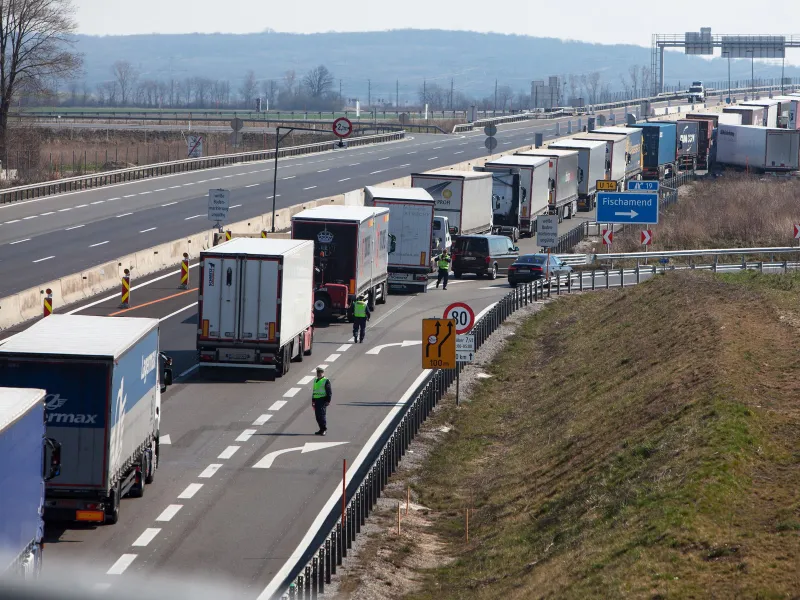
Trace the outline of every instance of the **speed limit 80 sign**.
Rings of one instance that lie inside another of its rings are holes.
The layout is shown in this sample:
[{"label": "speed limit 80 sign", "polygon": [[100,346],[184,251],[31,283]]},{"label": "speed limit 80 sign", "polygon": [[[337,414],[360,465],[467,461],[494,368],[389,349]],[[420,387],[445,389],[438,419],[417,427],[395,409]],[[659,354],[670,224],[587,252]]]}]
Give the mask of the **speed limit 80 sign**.
[{"label": "speed limit 80 sign", "polygon": [[336,136],[341,138],[345,138],[350,136],[353,130],[353,126],[351,121],[345,117],[341,117],[336,119],[333,123],[333,132]]},{"label": "speed limit 80 sign", "polygon": [[456,334],[463,334],[471,330],[474,324],[475,319],[475,315],[473,311],[466,303],[461,302],[457,302],[450,305],[445,309],[443,319],[453,319],[456,324]]}]

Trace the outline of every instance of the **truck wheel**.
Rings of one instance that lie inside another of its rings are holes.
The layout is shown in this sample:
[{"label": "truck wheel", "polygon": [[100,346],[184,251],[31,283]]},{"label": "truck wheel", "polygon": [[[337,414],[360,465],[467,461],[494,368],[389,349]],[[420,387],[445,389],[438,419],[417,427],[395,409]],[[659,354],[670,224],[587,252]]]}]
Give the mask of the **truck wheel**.
[{"label": "truck wheel", "polygon": [[297,354],[293,359],[293,362],[301,363],[305,354],[303,346],[303,341],[304,335],[300,334],[297,339],[297,342],[299,350]]},{"label": "truck wheel", "polygon": [[380,296],[378,297],[377,304],[385,304],[387,300],[387,285],[388,284],[384,283],[380,285]]},{"label": "truck wheel", "polygon": [[280,358],[276,365],[276,377],[281,377],[289,372],[291,359],[291,344],[286,344],[280,351]]},{"label": "truck wheel", "polygon": [[377,286],[371,289],[368,294],[368,307],[370,311],[375,311],[375,305],[377,290]]},{"label": "truck wheel", "polygon": [[117,523],[119,519],[119,508],[120,500],[119,495],[120,489],[120,482],[117,483],[112,493],[110,498],[112,506],[106,509],[104,524],[108,524],[112,525]]},{"label": "truck wheel", "polygon": [[312,355],[313,347],[313,340],[314,336],[312,328],[311,339],[310,337],[309,347],[305,349],[304,348],[304,352],[305,356],[310,356]]},{"label": "truck wheel", "polygon": [[133,498],[140,498],[144,496],[145,492],[145,480],[147,471],[149,467],[149,460],[147,451],[143,451],[140,461],[140,480],[138,484],[133,485],[128,495]]},{"label": "truck wheel", "polygon": [[462,275],[462,273],[457,271],[454,271],[453,274],[453,278],[456,279],[461,279]]},{"label": "truck wheel", "polygon": [[151,457],[149,463],[149,469],[146,473],[145,484],[151,484],[154,482],[155,472],[157,468],[158,462],[157,449],[154,441],[151,445],[150,455]]},{"label": "truck wheel", "polygon": [[320,292],[320,293],[315,294],[314,309],[315,317],[324,320],[330,320],[331,314],[331,298],[325,293]]}]

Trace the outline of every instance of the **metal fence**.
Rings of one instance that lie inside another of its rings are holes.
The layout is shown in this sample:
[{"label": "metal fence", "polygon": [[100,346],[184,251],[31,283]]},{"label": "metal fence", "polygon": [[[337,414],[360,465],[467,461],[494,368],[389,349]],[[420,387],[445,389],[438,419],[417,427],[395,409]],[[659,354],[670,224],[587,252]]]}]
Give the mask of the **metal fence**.
[{"label": "metal fence", "polygon": [[[260,150],[256,151],[181,160],[116,170],[16,187],[0,190],[0,204],[4,204],[24,200],[80,190],[90,189],[124,182],[140,180],[164,175],[205,169],[237,164],[274,159],[275,150]],[[325,141],[299,146],[280,148],[279,157],[302,155],[334,149],[337,141]],[[400,131],[382,134],[352,138],[347,141],[348,146],[357,146],[403,139],[406,131]]]}]

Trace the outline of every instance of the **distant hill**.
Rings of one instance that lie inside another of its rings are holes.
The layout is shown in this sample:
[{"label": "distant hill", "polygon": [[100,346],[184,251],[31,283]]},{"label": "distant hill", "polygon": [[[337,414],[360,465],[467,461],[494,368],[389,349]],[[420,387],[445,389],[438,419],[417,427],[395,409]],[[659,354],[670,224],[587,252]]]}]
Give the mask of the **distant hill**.
[{"label": "distant hill", "polygon": [[[624,89],[620,78],[633,65],[651,67],[650,48],[631,45],[603,45],[549,38],[439,30],[395,30],[385,32],[298,34],[270,32],[243,35],[212,34],[107,36],[79,36],[77,50],[85,54],[85,81],[92,87],[111,78],[111,65],[118,60],[127,60],[137,66],[143,78],[166,80],[197,76],[229,80],[235,90],[251,68],[259,80],[281,79],[287,70],[294,69],[299,77],[312,68],[322,63],[332,71],[337,89],[341,78],[344,97],[366,97],[369,79],[373,97],[395,98],[395,83],[399,82],[401,98],[416,98],[417,89],[425,79],[449,88],[452,76],[456,90],[471,96],[482,97],[492,95],[496,78],[500,85],[510,85],[513,91],[530,90],[531,79],[546,79],[550,75],[601,73],[601,85],[615,91]],[[727,62],[719,59],[712,61],[670,52],[666,59],[667,84],[685,84],[692,79],[727,80]],[[750,61],[742,60],[733,62],[733,79],[750,80]],[[756,77],[780,77],[780,67],[756,64]],[[800,75],[800,69],[787,69],[786,76]]]}]

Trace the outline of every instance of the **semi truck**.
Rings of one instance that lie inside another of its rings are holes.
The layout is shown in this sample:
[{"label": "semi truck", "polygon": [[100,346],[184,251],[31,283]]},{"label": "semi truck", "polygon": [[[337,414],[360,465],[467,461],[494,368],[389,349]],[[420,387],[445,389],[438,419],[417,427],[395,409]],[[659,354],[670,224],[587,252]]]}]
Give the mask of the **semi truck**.
[{"label": "semi truck", "polygon": [[[52,314],[6,341],[0,348],[0,386],[42,388],[46,390],[46,433],[62,445],[60,477],[46,484],[44,519],[113,524],[119,520],[120,501],[123,496],[142,497],[155,476],[160,454],[159,443],[161,390],[172,383],[171,360],[159,352],[159,323],[157,319]],[[165,364],[162,383],[162,358]]]},{"label": "semi truck", "polygon": [[619,134],[617,132],[609,133],[580,133],[573,138],[577,140],[596,141],[601,141],[606,144],[605,177],[606,180],[616,181],[618,185],[618,189],[624,189],[624,184],[628,167],[627,159],[629,143],[627,137]]},{"label": "semi truck", "polygon": [[718,129],[716,160],[719,164],[762,171],[784,172],[795,171],[800,168],[798,164],[800,152],[800,131],[752,126],[740,126],[720,125]]},{"label": "semi truck", "polygon": [[692,120],[697,119],[711,119],[715,129],[719,124],[742,125],[742,115],[738,113],[725,112],[721,113],[707,113],[700,112],[696,113],[690,113],[686,115],[686,119]]},{"label": "semi truck", "polygon": [[710,118],[699,118],[704,115],[696,115],[695,118],[678,120],[678,123],[697,123],[697,167],[704,169],[709,169],[711,162],[711,155],[713,146],[715,125],[715,121]]},{"label": "semi truck", "polygon": [[650,122],[637,124],[632,126],[643,129],[643,179],[656,180],[661,180],[674,176],[677,151],[677,127],[675,123],[663,122]]},{"label": "semi truck", "polygon": [[676,123],[677,139],[676,158],[678,170],[696,170],[699,159],[699,155],[700,121],[692,120],[678,120]]},{"label": "semi truck", "polygon": [[794,130],[800,129],[800,120],[798,120],[798,109],[800,109],[800,97],[782,96],[777,96],[773,98],[779,102],[777,127]]},{"label": "semi truck", "polygon": [[767,99],[763,100],[754,100],[740,103],[740,106],[750,106],[762,109],[760,113],[761,125],[772,128],[778,127],[779,105],[779,101],[775,99]]},{"label": "semi truck", "polygon": [[491,202],[493,182],[492,175],[488,173],[472,171],[461,171],[445,169],[431,172],[411,174],[411,186],[425,189],[434,199],[436,216],[447,217],[450,235],[465,235],[490,233],[493,225],[493,214]]},{"label": "semi truck", "polygon": [[544,157],[509,155],[486,163],[480,170],[491,172],[493,179],[492,205],[493,213],[493,233],[506,235],[516,242],[520,237],[533,235],[536,231],[536,216],[549,214],[549,182],[550,174],[549,159]]},{"label": "semi truck", "polygon": [[518,152],[516,155],[544,157],[548,159],[550,172],[549,185],[548,214],[558,216],[558,221],[562,222],[565,218],[571,219],[577,212],[578,186],[577,178],[579,157],[577,151],[571,150],[562,150],[543,148]]},{"label": "semi truck", "polygon": [[58,476],[60,468],[60,446],[56,441],[45,437],[45,390],[30,388],[0,388],[0,484],[3,489],[0,500],[0,576],[35,578],[41,572],[44,526],[43,516],[45,483]]},{"label": "semi truck", "polygon": [[739,106],[729,106],[723,108],[723,114],[737,114],[741,116],[741,125],[764,126],[763,117],[764,111],[763,107],[737,105]]},{"label": "semi truck", "polygon": [[624,137],[627,143],[625,150],[625,180],[631,180],[636,179],[642,172],[643,167],[642,163],[643,159],[642,148],[642,130],[634,127],[627,127],[615,126],[595,129],[593,133],[602,134],[609,134]]},{"label": "semi truck", "polygon": [[388,208],[376,207],[330,205],[307,209],[293,216],[291,225],[292,239],[313,241],[315,261],[314,308],[315,317],[327,320],[336,317],[350,315],[352,305],[358,297],[365,296],[371,311],[378,304],[385,304],[387,295],[389,232],[389,212]]},{"label": "semi truck", "polygon": [[434,239],[433,232],[435,201],[427,191],[421,188],[388,188],[367,186],[365,190],[365,206],[380,207],[389,209],[388,290],[426,292],[429,274],[433,271],[433,259],[438,245]]},{"label": "semi truck", "polygon": [[270,369],[278,378],[288,372],[292,361],[299,361],[312,353],[314,313],[314,243],[306,240],[246,238],[235,238],[201,253],[196,348],[201,369],[217,367]]},{"label": "semi truck", "polygon": [[577,151],[579,156],[577,176],[578,184],[578,210],[589,211],[595,207],[597,190],[596,181],[605,179],[605,165],[606,143],[600,140],[577,140],[567,139],[562,141],[549,144],[548,148],[555,149]]}]

